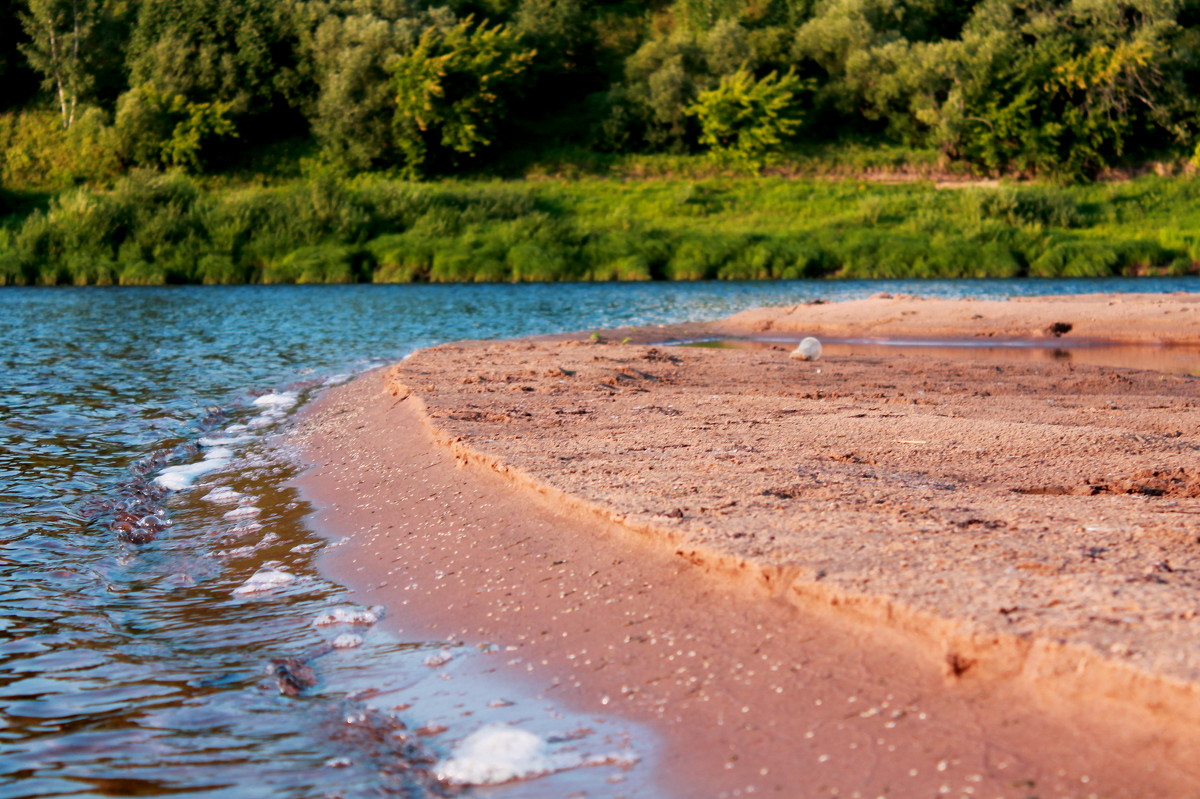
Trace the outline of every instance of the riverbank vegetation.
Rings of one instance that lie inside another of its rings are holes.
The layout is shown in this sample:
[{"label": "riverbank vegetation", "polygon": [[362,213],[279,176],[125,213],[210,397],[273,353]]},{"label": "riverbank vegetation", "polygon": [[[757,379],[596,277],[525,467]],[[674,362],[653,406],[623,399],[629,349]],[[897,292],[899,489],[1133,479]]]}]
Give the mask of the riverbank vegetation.
[{"label": "riverbank vegetation", "polygon": [[270,187],[205,190],[187,176],[136,173],[106,192],[83,188],[65,192],[0,234],[0,284],[155,284],[164,283],[640,280],[675,279],[1058,277],[1192,273],[1200,259],[1200,189],[1194,181],[1152,177],[1116,183],[1065,186],[1009,185],[939,189],[929,183],[892,184],[771,178],[667,179],[632,181],[606,179],[421,183],[377,178],[306,180]]},{"label": "riverbank vegetation", "polygon": [[[1200,4],[1185,0],[246,0],[13,0],[0,10],[0,283],[116,283],[371,280],[561,280],[821,276],[1067,275],[1189,271],[1197,264],[1190,183],[1184,179],[1092,184],[1105,176],[1193,171],[1200,135]],[[1002,186],[938,192],[931,182],[891,185],[869,177],[1005,178]]]}]

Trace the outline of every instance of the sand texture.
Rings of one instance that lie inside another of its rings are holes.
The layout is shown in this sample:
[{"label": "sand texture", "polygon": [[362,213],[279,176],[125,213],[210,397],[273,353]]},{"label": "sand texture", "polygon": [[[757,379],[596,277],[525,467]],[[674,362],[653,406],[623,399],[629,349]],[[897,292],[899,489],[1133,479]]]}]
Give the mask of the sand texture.
[{"label": "sand texture", "polygon": [[[718,323],[603,337],[577,335],[537,341],[456,343],[433,348],[321,399],[299,435],[318,466],[309,482],[331,528],[359,527],[359,558],[402,562],[409,578],[435,570],[448,577],[413,608],[432,625],[468,637],[514,635],[572,677],[554,683],[586,708],[620,695],[624,713],[668,726],[665,762],[675,770],[677,795],[728,795],[752,784],[783,796],[907,795],[1084,796],[1200,796],[1200,379],[1189,375],[1083,365],[1060,359],[1016,362],[892,354],[794,361],[786,348],[700,349],[637,343],[676,335],[789,334],[840,337],[1075,337],[1188,346],[1200,341],[1200,296],[1173,295],[980,302],[884,298],[749,312]],[[359,583],[374,601],[390,599],[377,567]],[[876,719],[937,719],[937,725],[874,728]],[[333,571],[355,580],[346,553]],[[762,658],[762,674],[749,680],[746,664]],[[581,652],[593,652],[599,665],[580,669]],[[822,716],[833,701],[861,705]],[[629,630],[644,615],[648,633]]]},{"label": "sand texture", "polygon": [[1200,344],[1200,294],[1175,294],[1155,295],[1093,295],[1016,298],[1008,300],[927,300],[901,295],[880,294],[869,299],[837,303],[813,303],[780,308],[765,308],[742,312],[718,324],[720,330],[761,333],[790,333],[837,338],[932,338],[997,340],[1059,338],[1066,340],[1112,341],[1186,345]]}]

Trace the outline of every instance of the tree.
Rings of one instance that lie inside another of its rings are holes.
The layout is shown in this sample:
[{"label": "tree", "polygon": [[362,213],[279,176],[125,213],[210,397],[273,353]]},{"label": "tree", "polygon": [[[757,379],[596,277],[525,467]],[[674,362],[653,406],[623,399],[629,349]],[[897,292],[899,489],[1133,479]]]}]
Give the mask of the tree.
[{"label": "tree", "polygon": [[397,143],[409,175],[420,176],[473,159],[494,143],[508,101],[519,89],[519,81],[536,52],[523,46],[515,32],[502,25],[489,27],[469,17],[448,28],[429,28],[420,38],[415,48],[392,64],[392,82],[396,104],[393,125]]},{"label": "tree", "polygon": [[44,76],[43,87],[55,93],[60,111],[63,129],[69,129],[75,121],[80,102],[93,86],[92,56],[95,52],[93,37],[102,12],[100,0],[28,0],[28,12],[20,17],[29,41],[21,48],[32,67]]},{"label": "tree", "polygon": [[135,88],[123,95],[119,101],[116,122],[122,152],[126,159],[140,165],[176,167],[192,171],[201,171],[214,144],[235,136],[235,128],[229,117],[231,102],[196,103],[188,101],[182,94],[159,91],[144,85]]},{"label": "tree", "polygon": [[943,147],[950,153],[993,171],[1013,169],[1089,178],[1134,152],[1150,152],[1187,135],[1172,122],[1181,117],[1194,117],[1187,91],[1167,77],[1195,57],[1174,44],[1180,33],[1169,4],[1153,0],[1127,3],[1105,0],[1062,7],[1050,2],[1030,4],[996,0],[983,5],[958,44],[956,85],[942,110]]},{"label": "tree", "polygon": [[827,129],[883,129],[897,137],[917,144],[927,129],[927,123],[917,119],[917,111],[942,98],[950,85],[945,77],[946,52],[933,49],[946,38],[956,38],[975,3],[956,0],[825,0],[817,4],[812,18],[796,29],[792,53],[802,72],[818,78],[819,87],[814,98],[816,109],[828,122]]},{"label": "tree", "polygon": [[334,11],[326,10],[314,17],[315,26],[308,43],[308,56],[317,90],[316,97],[308,112],[310,126],[325,158],[341,167],[355,170],[390,164],[396,154],[392,125],[395,101],[391,81],[390,64],[413,48],[423,28],[438,21],[438,16],[427,16],[408,8],[390,8],[364,0]]},{"label": "tree", "polygon": [[190,103],[229,102],[235,115],[261,117],[300,103],[299,46],[295,3],[287,0],[142,0],[128,58],[131,86],[149,85],[158,91],[183,95]]},{"label": "tree", "polygon": [[808,86],[791,72],[781,75],[773,72],[758,80],[746,69],[722,77],[717,88],[700,93],[696,103],[686,110],[699,120],[702,132],[699,140],[719,155],[745,167],[760,168],[765,158],[779,149],[786,139],[796,131],[802,120],[795,107],[796,94]]}]

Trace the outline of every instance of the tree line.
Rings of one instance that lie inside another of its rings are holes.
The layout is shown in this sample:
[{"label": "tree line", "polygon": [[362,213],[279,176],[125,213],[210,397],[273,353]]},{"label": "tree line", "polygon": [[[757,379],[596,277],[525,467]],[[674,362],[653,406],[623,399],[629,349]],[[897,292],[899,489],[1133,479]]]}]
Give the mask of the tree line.
[{"label": "tree line", "polygon": [[1200,0],[441,0],[0,0],[0,176],[7,187],[109,182],[136,167],[218,173],[244,162],[248,153],[303,153],[309,167],[345,174],[384,169],[407,179],[486,171],[501,162],[556,148],[613,153],[701,153],[753,171],[804,143],[867,138],[927,150],[978,172],[1087,178],[1111,168],[1156,158],[1187,158],[1196,155],[1200,77]]}]

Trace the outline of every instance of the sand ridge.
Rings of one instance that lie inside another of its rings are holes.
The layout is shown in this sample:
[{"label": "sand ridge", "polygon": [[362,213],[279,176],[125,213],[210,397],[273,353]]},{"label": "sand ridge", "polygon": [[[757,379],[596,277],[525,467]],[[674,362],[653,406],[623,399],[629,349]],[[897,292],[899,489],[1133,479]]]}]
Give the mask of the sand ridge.
[{"label": "sand ridge", "polygon": [[718,322],[712,327],[732,333],[797,333],[816,336],[858,338],[937,338],[991,340],[1048,339],[1126,342],[1196,346],[1200,343],[1200,293],[1106,295],[1102,294],[1022,297],[1005,300],[939,300],[881,293],[867,299],[835,303],[813,302],[786,307],[753,309]]}]

